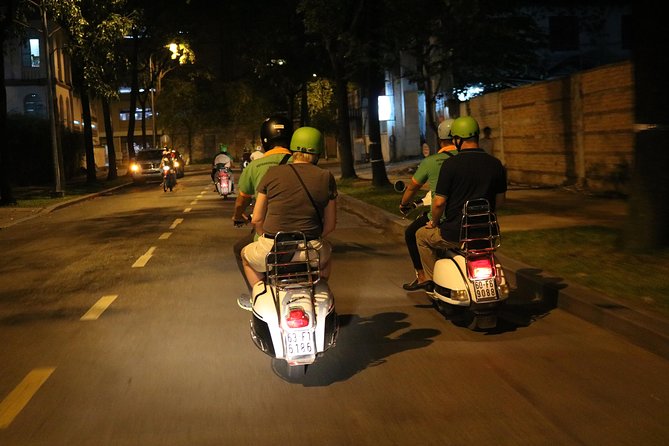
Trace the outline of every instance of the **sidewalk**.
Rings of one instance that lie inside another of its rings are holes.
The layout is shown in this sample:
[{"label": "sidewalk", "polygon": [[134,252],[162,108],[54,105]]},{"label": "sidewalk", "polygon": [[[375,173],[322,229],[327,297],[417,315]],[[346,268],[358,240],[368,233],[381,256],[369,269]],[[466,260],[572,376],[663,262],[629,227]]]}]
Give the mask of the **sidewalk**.
[{"label": "sidewalk", "polygon": [[[511,284],[523,283],[523,293],[556,301],[557,307],[594,324],[623,336],[636,345],[669,359],[669,321],[581,286],[563,281],[558,286],[549,278],[554,276],[544,268],[537,268],[500,255],[500,261],[504,266]],[[620,225],[627,216],[627,202],[621,199],[599,199],[559,188],[534,188],[510,187],[506,199],[521,202],[524,208],[535,211],[527,214],[500,216],[499,221],[503,231],[527,230],[588,225]],[[404,230],[410,221],[340,193],[339,204],[340,209],[357,215],[374,225],[385,229],[403,243]],[[45,208],[0,207],[0,230],[37,216],[77,202],[91,198],[106,191],[71,199]],[[397,179],[408,180],[412,175],[405,170],[417,162],[406,161],[385,166],[391,182]],[[356,173],[360,178],[371,179],[371,170],[368,165],[356,165]],[[338,171],[338,163],[335,159],[319,164]],[[198,171],[200,166],[193,166],[193,173]]]}]

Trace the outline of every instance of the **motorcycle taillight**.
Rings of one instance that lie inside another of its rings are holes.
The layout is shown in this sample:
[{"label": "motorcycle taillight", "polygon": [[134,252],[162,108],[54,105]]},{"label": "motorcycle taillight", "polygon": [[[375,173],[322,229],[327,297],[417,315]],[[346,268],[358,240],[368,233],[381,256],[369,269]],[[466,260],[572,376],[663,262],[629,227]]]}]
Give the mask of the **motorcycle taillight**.
[{"label": "motorcycle taillight", "polygon": [[288,313],[286,317],[286,323],[289,328],[300,328],[305,327],[309,325],[309,317],[307,313],[303,309],[299,308],[291,308]]},{"label": "motorcycle taillight", "polygon": [[479,257],[471,258],[467,260],[467,267],[469,278],[472,280],[476,280],[489,279],[495,277],[495,264],[492,256],[483,256]]}]

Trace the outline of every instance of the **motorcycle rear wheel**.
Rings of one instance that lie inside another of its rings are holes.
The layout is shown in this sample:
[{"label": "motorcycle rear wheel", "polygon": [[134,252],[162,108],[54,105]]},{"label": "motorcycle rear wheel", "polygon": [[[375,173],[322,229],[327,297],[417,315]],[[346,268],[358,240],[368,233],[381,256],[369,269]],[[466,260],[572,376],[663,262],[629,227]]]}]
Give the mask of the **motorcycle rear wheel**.
[{"label": "motorcycle rear wheel", "polygon": [[283,359],[272,358],[272,368],[275,373],[280,377],[285,379],[290,382],[298,381],[304,378],[306,374],[307,365],[299,365],[291,366]]}]

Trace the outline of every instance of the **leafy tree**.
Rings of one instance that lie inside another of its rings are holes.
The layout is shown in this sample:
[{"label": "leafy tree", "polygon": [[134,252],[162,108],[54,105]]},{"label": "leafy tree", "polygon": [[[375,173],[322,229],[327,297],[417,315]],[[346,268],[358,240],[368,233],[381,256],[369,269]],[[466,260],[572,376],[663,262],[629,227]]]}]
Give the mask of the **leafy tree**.
[{"label": "leafy tree", "polygon": [[[123,59],[118,56],[118,49],[124,37],[129,31],[133,23],[132,18],[124,14],[125,0],[79,0],[77,9],[73,8],[67,16],[63,17],[64,27],[69,36],[75,85],[79,92],[82,104],[87,173],[87,182],[97,181],[94,151],[90,103],[91,97],[100,96],[107,100],[116,97],[116,86],[117,70],[123,66]],[[112,151],[110,158],[115,166],[115,153]],[[105,122],[110,121],[106,116]]]},{"label": "leafy tree", "polygon": [[0,9],[0,70],[3,74],[3,85],[0,91],[0,206],[13,205],[17,204],[9,178],[9,173],[10,169],[9,162],[8,137],[7,130],[7,102],[6,91],[4,83],[4,54],[5,42],[12,37],[15,31],[15,16],[17,0],[8,0]]},{"label": "leafy tree", "polygon": [[[431,140],[436,141],[436,131],[439,121],[435,113],[435,104],[440,97],[451,103],[457,103],[457,94],[472,86],[484,86],[488,91],[508,86],[513,80],[530,77],[536,78],[538,73],[529,73],[530,67],[537,66],[537,49],[542,45],[543,37],[532,17],[524,14],[520,8],[525,2],[512,0],[504,2],[488,0],[451,0],[447,1],[421,0],[412,3],[411,15],[406,13],[406,4],[400,0],[385,0],[387,7],[387,30],[402,29],[407,31],[400,33],[385,33],[386,41],[392,44],[391,54],[405,54],[411,57],[412,65],[402,64],[402,71],[409,79],[417,83],[426,94],[428,121],[431,131]],[[402,61],[396,58],[394,66],[399,67]]]},{"label": "leafy tree", "polygon": [[350,127],[350,120],[348,100],[348,84],[351,78],[357,74],[357,66],[355,65],[358,40],[355,39],[360,27],[364,25],[362,14],[364,3],[354,0],[343,0],[335,2],[321,2],[317,0],[301,0],[298,9],[303,15],[306,31],[318,37],[327,54],[333,80],[337,107],[338,137],[341,172],[342,178],[353,178],[357,177],[355,172]]}]

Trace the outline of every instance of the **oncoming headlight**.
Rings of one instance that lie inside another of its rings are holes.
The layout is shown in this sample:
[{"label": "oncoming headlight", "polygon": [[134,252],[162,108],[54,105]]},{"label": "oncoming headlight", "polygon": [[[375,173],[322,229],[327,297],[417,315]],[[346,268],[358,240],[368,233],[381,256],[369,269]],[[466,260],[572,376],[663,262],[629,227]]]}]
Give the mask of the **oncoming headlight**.
[{"label": "oncoming headlight", "polygon": [[136,163],[132,163],[130,166],[130,170],[135,173],[140,171],[141,170],[140,166]]}]

